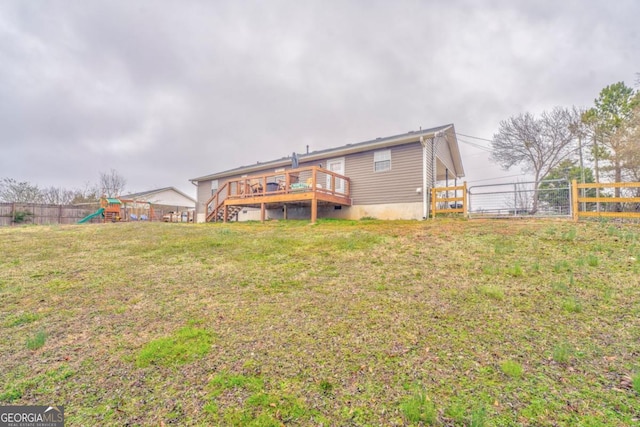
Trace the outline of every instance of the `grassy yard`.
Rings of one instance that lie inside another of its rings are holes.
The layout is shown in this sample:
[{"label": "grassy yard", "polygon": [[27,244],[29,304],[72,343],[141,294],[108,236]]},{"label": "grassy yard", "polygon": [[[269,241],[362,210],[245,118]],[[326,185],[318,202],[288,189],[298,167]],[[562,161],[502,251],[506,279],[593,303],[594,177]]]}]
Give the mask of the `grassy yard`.
[{"label": "grassy yard", "polygon": [[0,227],[0,405],[65,405],[67,425],[380,426],[408,425],[463,426],[627,426],[640,424],[640,226],[609,223],[438,220],[425,222],[357,221],[284,222],[202,225],[137,223],[75,226]]}]

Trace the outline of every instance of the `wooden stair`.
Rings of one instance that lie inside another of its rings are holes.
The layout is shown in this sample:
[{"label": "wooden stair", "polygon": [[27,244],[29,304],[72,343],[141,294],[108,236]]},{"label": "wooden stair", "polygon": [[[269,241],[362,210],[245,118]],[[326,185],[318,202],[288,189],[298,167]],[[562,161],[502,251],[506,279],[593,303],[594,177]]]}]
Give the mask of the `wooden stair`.
[{"label": "wooden stair", "polygon": [[207,215],[206,220],[208,222],[230,221],[235,217],[242,208],[241,206],[227,206],[226,209],[227,215],[225,219],[225,205],[224,201],[229,192],[228,183],[225,183],[206,203],[206,207],[214,206]]},{"label": "wooden stair", "polygon": [[227,219],[224,218],[224,205],[219,206],[210,213],[207,217],[207,222],[231,221],[237,214],[242,208],[239,206],[227,206]]}]

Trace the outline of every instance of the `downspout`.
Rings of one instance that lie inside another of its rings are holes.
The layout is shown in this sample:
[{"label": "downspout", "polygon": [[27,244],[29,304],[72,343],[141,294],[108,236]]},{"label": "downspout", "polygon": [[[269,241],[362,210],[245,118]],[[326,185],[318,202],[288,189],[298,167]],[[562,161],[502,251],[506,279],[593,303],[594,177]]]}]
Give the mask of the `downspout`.
[{"label": "downspout", "polygon": [[420,139],[420,143],[422,144],[423,158],[423,165],[422,169],[423,179],[422,187],[423,201],[423,220],[426,220],[428,217],[428,200],[427,179],[428,181],[427,174],[427,149],[426,145],[424,141],[424,138],[421,134]]},{"label": "downspout", "polygon": [[431,163],[432,169],[432,180],[431,185],[434,189],[436,187],[437,175],[437,168],[436,155],[438,139],[437,138],[442,136],[442,132],[439,132],[433,135],[435,136],[432,139],[432,152],[431,159],[432,165]]},{"label": "downspout", "polygon": [[[205,215],[205,220],[206,218],[206,210],[203,205],[205,205],[203,203],[199,201],[199,193],[197,189],[196,192],[196,204],[194,212],[194,218],[193,223],[195,224],[197,221],[198,214],[202,211]],[[190,180],[188,181],[197,188],[198,188],[198,183],[193,181],[194,180]]]},{"label": "downspout", "polygon": [[[440,133],[435,133],[432,139],[431,167],[431,176],[432,176],[430,189],[436,187],[437,173],[436,153],[437,149],[437,141],[438,143],[437,137],[443,135]],[[430,193],[431,195],[431,190]]]}]

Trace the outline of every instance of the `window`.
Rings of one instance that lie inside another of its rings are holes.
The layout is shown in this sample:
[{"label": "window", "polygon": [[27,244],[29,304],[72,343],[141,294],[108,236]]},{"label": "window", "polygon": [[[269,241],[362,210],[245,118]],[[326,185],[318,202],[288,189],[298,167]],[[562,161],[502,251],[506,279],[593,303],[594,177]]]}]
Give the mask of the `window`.
[{"label": "window", "polygon": [[212,180],[211,183],[211,187],[212,187],[211,191],[211,195],[215,195],[218,190],[218,180]]},{"label": "window", "polygon": [[[283,174],[279,175],[277,175],[273,178],[275,182],[280,182],[280,181],[284,182],[285,178],[285,175]],[[274,170],[275,173],[281,173],[285,172],[285,168],[279,168]]]},{"label": "window", "polygon": [[374,172],[382,172],[391,170],[391,150],[382,150],[374,152]]}]

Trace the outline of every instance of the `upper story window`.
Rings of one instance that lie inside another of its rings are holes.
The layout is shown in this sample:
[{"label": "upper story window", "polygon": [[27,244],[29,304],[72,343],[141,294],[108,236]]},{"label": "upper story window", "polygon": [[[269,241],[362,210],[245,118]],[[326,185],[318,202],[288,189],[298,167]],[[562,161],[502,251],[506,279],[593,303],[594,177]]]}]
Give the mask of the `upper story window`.
[{"label": "upper story window", "polygon": [[380,172],[387,171],[391,170],[391,149],[386,150],[374,151],[374,172]]}]

